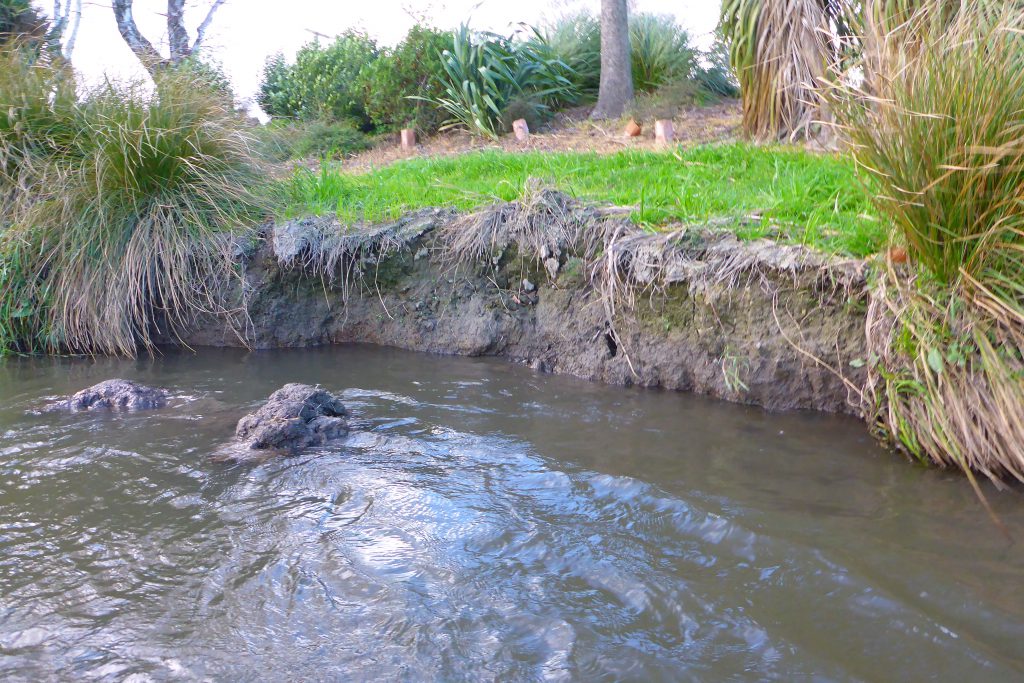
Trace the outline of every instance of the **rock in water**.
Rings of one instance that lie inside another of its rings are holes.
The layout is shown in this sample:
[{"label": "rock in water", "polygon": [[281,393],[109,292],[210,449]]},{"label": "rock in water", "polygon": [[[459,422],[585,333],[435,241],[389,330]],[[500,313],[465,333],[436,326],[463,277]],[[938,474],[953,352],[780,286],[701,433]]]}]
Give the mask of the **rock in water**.
[{"label": "rock in water", "polygon": [[112,379],[104,381],[48,406],[47,410],[68,410],[73,411],[96,410],[127,411],[147,410],[161,408],[167,405],[168,392],[164,389],[148,387],[131,381],[120,379]]},{"label": "rock in water", "polygon": [[237,423],[236,436],[242,444],[253,450],[280,450],[294,453],[302,449],[323,444],[345,436],[348,432],[347,411],[341,400],[324,390],[308,385],[292,383],[284,386],[272,394],[264,405],[255,412],[245,416]]}]

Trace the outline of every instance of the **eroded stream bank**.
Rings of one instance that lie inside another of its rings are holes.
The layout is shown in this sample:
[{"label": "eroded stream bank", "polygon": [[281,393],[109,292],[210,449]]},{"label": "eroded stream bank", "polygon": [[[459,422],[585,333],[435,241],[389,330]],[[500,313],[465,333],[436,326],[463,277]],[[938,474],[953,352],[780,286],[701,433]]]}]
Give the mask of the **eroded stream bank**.
[{"label": "eroded stream bank", "polygon": [[[849,390],[860,382],[850,362],[864,356],[864,264],[831,259],[801,247],[765,241],[741,242],[729,233],[693,227],[660,234],[645,233],[614,212],[582,207],[560,194],[539,191],[534,197],[467,216],[441,210],[416,213],[393,223],[351,230],[328,218],[283,222],[266,228],[259,239],[237,251],[244,264],[244,288],[235,285],[235,315],[205,317],[177,340],[190,346],[298,347],[358,341],[443,354],[504,357],[538,369],[598,381],[689,391],[773,409],[813,409],[834,412],[857,412]],[[851,375],[851,383],[835,372]]]}]

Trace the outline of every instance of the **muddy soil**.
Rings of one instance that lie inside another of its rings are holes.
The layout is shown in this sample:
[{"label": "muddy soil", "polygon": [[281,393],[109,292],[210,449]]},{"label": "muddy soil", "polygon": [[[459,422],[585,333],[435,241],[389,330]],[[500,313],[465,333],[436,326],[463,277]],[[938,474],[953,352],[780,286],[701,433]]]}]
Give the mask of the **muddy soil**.
[{"label": "muddy soil", "polygon": [[206,317],[176,340],[190,346],[294,347],[361,342],[441,354],[502,357],[545,371],[610,383],[690,391],[773,409],[805,409],[857,413],[850,388],[862,385],[856,360],[864,357],[865,282],[862,263],[836,260],[806,249],[764,241],[740,242],[729,234],[690,226],[663,235],[649,235],[624,220],[585,210],[583,230],[603,230],[603,242],[589,248],[554,241],[533,252],[537,242],[506,235],[502,244],[496,236],[490,256],[467,261],[453,256],[452,230],[478,230],[478,225],[448,210],[427,210],[386,225],[350,227],[323,217],[266,226],[262,239],[243,255],[245,291],[238,296],[245,315]]}]

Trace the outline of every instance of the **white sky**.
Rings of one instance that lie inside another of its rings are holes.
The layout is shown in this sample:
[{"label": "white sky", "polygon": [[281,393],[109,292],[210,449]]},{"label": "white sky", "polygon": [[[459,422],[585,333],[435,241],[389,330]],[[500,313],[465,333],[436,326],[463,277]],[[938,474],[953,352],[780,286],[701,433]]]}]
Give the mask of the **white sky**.
[{"label": "white sky", "polygon": [[[517,21],[534,24],[583,7],[597,12],[601,0],[229,0],[216,13],[205,43],[205,54],[222,63],[240,99],[246,100],[254,96],[266,56],[281,51],[290,59],[297,49],[314,37],[314,32],[333,36],[349,28],[362,28],[384,44],[395,44],[419,18],[440,28],[451,28],[468,19],[474,28],[508,32]],[[72,61],[88,82],[98,82],[104,74],[120,79],[143,75],[136,60],[119,35],[109,0],[84,0],[83,17]],[[706,45],[717,21],[721,0],[633,0],[633,11],[674,14],[699,45]],[[136,0],[133,7],[136,21],[144,35],[166,53],[165,0]],[[205,15],[211,0],[190,0],[186,18],[191,34]],[[35,2],[42,10],[52,9],[52,3],[41,0]]]}]

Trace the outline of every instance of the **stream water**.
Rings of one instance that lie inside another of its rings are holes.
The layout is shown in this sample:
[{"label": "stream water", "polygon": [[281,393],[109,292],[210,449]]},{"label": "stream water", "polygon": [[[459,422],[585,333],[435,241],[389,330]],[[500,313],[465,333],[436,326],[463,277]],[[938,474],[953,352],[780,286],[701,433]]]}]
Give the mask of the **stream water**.
[{"label": "stream water", "polygon": [[[1019,680],[1024,674],[1024,496],[989,492],[1016,545],[992,525],[962,476],[916,467],[875,446],[860,422],[832,415],[776,414],[681,394],[609,387],[537,373],[496,360],[445,358],[353,346],[276,352],[204,351],[142,360],[8,359],[0,362],[0,679],[6,680],[662,680]],[[235,421],[280,385],[293,381],[316,383],[342,394],[354,416],[353,433],[339,446],[248,464],[215,463],[208,456],[231,435]],[[177,397],[167,410],[127,415],[30,413],[45,400],[114,376],[172,388]]]}]

